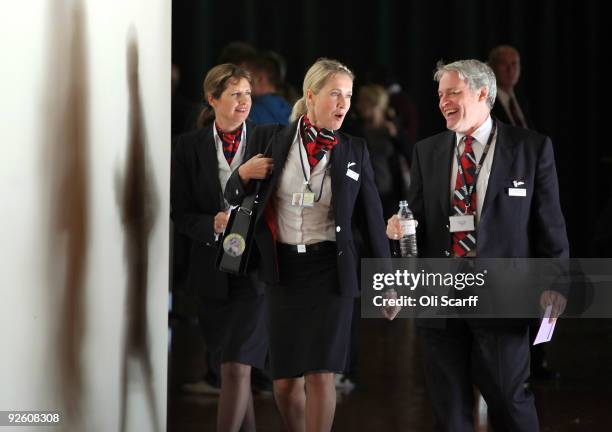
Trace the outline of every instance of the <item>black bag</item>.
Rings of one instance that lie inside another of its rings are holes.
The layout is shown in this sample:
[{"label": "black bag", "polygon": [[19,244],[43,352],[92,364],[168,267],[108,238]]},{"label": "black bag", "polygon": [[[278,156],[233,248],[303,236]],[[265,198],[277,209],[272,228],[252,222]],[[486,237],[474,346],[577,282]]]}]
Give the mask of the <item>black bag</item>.
[{"label": "black bag", "polygon": [[[230,217],[218,249],[216,265],[218,270],[239,275],[245,275],[247,271],[251,248],[260,188],[263,181],[260,180],[256,182],[255,190],[244,198],[240,206],[234,208],[231,212]],[[267,156],[273,140],[270,139],[262,155]],[[283,126],[278,125],[277,130]]]},{"label": "black bag", "polygon": [[217,260],[217,268],[222,271],[240,275],[246,274],[250,253],[256,214],[258,191],[257,187],[255,192],[245,197],[240,205],[232,210],[223,236],[218,249]]}]

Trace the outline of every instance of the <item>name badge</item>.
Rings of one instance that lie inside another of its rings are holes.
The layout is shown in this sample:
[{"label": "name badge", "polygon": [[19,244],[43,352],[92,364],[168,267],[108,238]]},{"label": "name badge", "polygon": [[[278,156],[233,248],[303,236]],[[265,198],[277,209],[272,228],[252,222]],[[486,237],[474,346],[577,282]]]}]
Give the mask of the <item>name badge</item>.
[{"label": "name badge", "polygon": [[346,176],[347,176],[356,181],[358,181],[359,177],[359,175],[358,173],[354,171],[349,168],[348,168],[346,172]]},{"label": "name badge", "polygon": [[475,223],[474,214],[468,215],[458,215],[449,217],[449,228],[450,232],[454,232],[475,231]]},{"label": "name badge", "polygon": [[302,206],[306,207],[310,207],[314,206],[314,204],[315,194],[311,192],[305,192],[304,191],[303,196]]},{"label": "name badge", "polygon": [[525,188],[508,188],[508,194],[509,196],[522,197],[526,197],[527,189]]},{"label": "name badge", "polygon": [[311,192],[305,192],[301,193],[292,193],[292,205],[300,207],[313,207],[314,205],[315,194]]}]

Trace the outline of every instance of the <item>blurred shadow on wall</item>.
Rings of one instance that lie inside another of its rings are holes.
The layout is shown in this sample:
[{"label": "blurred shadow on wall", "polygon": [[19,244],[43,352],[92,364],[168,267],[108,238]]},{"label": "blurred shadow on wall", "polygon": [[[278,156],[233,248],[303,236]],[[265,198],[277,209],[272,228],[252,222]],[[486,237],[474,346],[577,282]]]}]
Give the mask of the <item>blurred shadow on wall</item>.
[{"label": "blurred shadow on wall", "polygon": [[138,382],[137,368],[139,368],[153,430],[160,431],[159,415],[156,408],[149,340],[147,307],[148,297],[148,268],[149,238],[155,223],[159,204],[154,179],[149,167],[147,148],[147,140],[140,97],[138,49],[135,30],[131,28],[128,34],[127,53],[127,76],[129,99],[127,156],[123,173],[116,173],[116,192],[118,205],[124,227],[125,245],[125,255],[127,270],[126,301],[126,318],[122,359],[120,412],[121,430],[125,432],[129,413],[128,392],[130,382]]},{"label": "blurred shadow on wall", "polygon": [[[83,395],[83,370],[81,357],[85,327],[84,304],[87,271],[89,215],[88,204],[89,183],[88,176],[88,123],[89,105],[87,91],[86,23],[84,17],[84,7],[79,0],[70,7],[60,0],[55,0],[49,5],[47,42],[48,56],[46,81],[47,85],[44,116],[47,120],[47,129],[41,133],[47,142],[42,162],[45,183],[42,189],[47,191],[50,225],[47,254],[47,261],[49,276],[50,318],[57,317],[57,321],[49,322],[50,329],[57,323],[56,345],[58,390],[61,396],[61,408],[64,430],[81,430]],[[50,371],[49,382],[54,378]]]}]

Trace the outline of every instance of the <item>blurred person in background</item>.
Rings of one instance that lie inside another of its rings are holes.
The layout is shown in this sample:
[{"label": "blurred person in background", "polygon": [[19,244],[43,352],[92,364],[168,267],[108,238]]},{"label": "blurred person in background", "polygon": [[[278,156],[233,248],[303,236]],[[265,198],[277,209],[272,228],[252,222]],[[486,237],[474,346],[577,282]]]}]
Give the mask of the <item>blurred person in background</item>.
[{"label": "blurred person in background", "polygon": [[509,45],[499,45],[492,49],[489,54],[488,63],[493,70],[495,74],[497,82],[498,92],[495,104],[492,110],[492,114],[497,118],[503,122],[514,126],[533,129],[533,126],[526,114],[527,108],[527,100],[517,97],[515,88],[519,81],[521,73],[521,65],[519,52],[513,47]]},{"label": "blurred person in background", "polygon": [[289,121],[289,117],[291,113],[291,107],[287,101],[279,94],[282,87],[282,71],[279,63],[276,57],[270,52],[261,52],[253,57],[245,63],[245,67],[249,70],[253,78],[253,103],[250,114],[249,119],[256,124],[281,124],[286,125]]},{"label": "blurred person in background", "polygon": [[356,108],[361,124],[363,135],[367,142],[374,171],[376,184],[382,201],[384,218],[388,218],[397,211],[399,201],[406,196],[408,185],[405,181],[405,175],[409,176],[407,162],[403,154],[411,153],[411,149],[406,140],[398,139],[398,127],[390,118],[388,101],[390,97],[382,86],[373,84],[360,87],[357,99]]}]

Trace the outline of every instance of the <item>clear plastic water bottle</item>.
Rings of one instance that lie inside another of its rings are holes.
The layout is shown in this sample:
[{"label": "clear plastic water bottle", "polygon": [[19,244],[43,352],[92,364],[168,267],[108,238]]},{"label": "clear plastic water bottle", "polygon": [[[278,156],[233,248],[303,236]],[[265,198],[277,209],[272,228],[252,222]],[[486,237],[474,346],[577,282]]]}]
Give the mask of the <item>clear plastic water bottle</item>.
[{"label": "clear plastic water bottle", "polygon": [[398,215],[401,229],[400,248],[401,257],[417,257],[418,252],[416,234],[416,223],[412,211],[409,209],[407,200],[402,200],[399,204],[399,208]]}]

